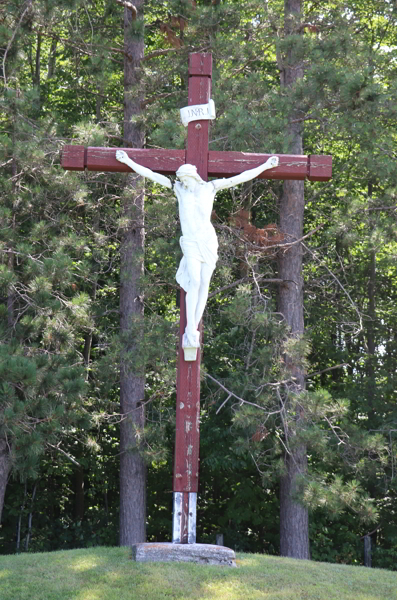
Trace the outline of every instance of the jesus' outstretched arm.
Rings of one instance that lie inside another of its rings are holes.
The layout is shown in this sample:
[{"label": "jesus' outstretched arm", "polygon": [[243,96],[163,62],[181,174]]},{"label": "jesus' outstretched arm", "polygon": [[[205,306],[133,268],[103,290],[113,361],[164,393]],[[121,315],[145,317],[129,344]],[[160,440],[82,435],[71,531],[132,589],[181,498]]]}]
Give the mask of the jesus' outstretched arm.
[{"label": "jesus' outstretched arm", "polygon": [[150,169],[143,166],[130,159],[125,151],[121,150],[116,150],[116,159],[130,167],[134,171],[140,175],[168,188],[172,190],[172,183],[170,179],[159,173],[154,172]]},{"label": "jesus' outstretched arm", "polygon": [[233,187],[242,183],[247,182],[253,179],[258,176],[263,172],[270,169],[277,167],[279,163],[279,160],[277,156],[271,156],[266,162],[259,166],[253,169],[247,170],[238,175],[229,178],[213,180],[211,182],[214,187],[216,191]]}]

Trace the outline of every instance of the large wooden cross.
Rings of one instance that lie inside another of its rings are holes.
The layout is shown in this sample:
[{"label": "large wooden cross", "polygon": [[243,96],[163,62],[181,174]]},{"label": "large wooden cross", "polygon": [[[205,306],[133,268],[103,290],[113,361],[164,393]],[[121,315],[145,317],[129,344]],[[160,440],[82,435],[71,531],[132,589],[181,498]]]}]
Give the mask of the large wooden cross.
[{"label": "large wooden cross", "polygon": [[[196,543],[196,503],[198,487],[199,461],[200,370],[200,349],[195,362],[185,362],[181,341],[186,326],[185,303],[185,292],[181,288],[180,317],[180,336],[177,381],[176,432],[173,486],[174,498],[173,521],[173,543]],[[209,120],[196,120],[188,124],[187,145],[185,150],[123,148],[131,159],[152,170],[167,175],[173,174],[184,163],[195,165],[200,176],[207,181],[209,177],[230,177],[263,164],[272,155],[239,152],[209,151]],[[276,155],[279,159],[279,166],[265,172],[259,177],[268,179],[326,181],[332,177],[332,156]],[[115,158],[117,148],[70,146],[63,147],[62,164],[64,169],[82,171],[86,169],[91,171],[130,172],[128,167]],[[192,53],[189,58],[188,106],[207,104],[211,97],[212,54]]]}]

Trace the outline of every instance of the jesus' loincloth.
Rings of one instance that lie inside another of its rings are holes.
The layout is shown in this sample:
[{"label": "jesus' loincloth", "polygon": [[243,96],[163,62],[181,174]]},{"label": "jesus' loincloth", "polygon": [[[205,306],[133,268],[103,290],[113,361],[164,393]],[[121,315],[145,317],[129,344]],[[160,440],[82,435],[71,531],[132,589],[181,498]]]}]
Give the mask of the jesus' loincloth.
[{"label": "jesus' loincloth", "polygon": [[180,244],[183,254],[176,276],[176,279],[180,286],[187,292],[190,284],[190,278],[187,266],[186,257],[193,258],[201,262],[206,264],[214,271],[218,257],[217,253],[218,243],[214,228],[212,226],[204,232],[197,233],[194,238],[188,238],[185,236],[180,237]]}]

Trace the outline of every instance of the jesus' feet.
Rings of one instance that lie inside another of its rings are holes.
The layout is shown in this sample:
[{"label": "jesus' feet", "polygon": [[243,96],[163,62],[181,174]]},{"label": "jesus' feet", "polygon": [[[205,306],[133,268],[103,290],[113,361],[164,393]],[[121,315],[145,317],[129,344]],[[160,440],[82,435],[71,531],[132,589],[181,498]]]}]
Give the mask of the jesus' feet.
[{"label": "jesus' feet", "polygon": [[195,348],[199,348],[200,346],[200,331],[188,332],[185,331],[182,341],[182,347],[185,348],[190,347]]}]

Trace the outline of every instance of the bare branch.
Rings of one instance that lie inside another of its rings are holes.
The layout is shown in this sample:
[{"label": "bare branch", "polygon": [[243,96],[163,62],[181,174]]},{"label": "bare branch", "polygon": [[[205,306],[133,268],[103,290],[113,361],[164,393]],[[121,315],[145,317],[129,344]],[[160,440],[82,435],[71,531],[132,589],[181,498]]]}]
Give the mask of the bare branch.
[{"label": "bare branch", "polygon": [[145,108],[146,106],[155,102],[159,99],[168,97],[176,94],[178,92],[169,92],[165,93],[161,93],[146,99],[141,102],[141,108]]},{"label": "bare branch", "polygon": [[318,263],[326,269],[331,276],[336,282],[345,294],[349,300],[352,306],[357,314],[359,321],[359,329],[356,333],[356,335],[362,331],[363,327],[362,320],[362,316],[357,306],[353,300],[348,292],[340,281],[336,276],[329,268],[324,261],[320,260],[316,255],[316,253],[311,250],[304,244],[302,244],[303,246],[312,256]]},{"label": "bare branch", "polygon": [[143,57],[142,62],[149,60],[158,56],[161,56],[173,51],[179,50],[182,48],[177,48],[173,47],[171,48],[154,51],[150,53]]},{"label": "bare branch", "polygon": [[[247,281],[248,281],[248,277],[244,277],[244,278],[238,280],[232,283],[219,288],[213,292],[208,295],[208,299],[212,298],[221,293],[239,285]],[[262,283],[273,283],[280,284],[284,282],[284,280],[276,278],[271,278],[269,279],[260,279],[261,284]]]},{"label": "bare branch", "polygon": [[[341,444],[345,445],[346,443],[337,432],[337,429],[341,430],[341,428],[339,427],[334,426],[328,418],[324,414],[324,418],[327,423],[338,440],[340,446]],[[349,437],[345,432],[344,434],[347,439],[349,439]]]},{"label": "bare branch", "polygon": [[338,368],[344,367],[346,366],[347,367],[351,366],[347,363],[343,363],[336,365],[322,370],[305,375],[305,379],[310,378],[323,373],[331,371]]},{"label": "bare branch", "polygon": [[79,467],[81,467],[81,465],[76,459],[66,452],[61,448],[59,446],[55,446],[47,442],[47,446],[48,446],[58,451],[68,458],[72,463]]},{"label": "bare branch", "polygon": [[219,410],[225,405],[228,400],[232,397],[236,398],[241,404],[247,404],[255,407],[265,412],[269,415],[279,414],[283,409],[282,407],[280,410],[268,412],[264,407],[258,404],[247,401],[238,396],[228,389],[221,383],[216,379],[207,373],[204,375],[209,378],[228,394],[227,400],[221,405],[216,414],[218,414]]},{"label": "bare branch", "polygon": [[208,299],[209,299],[227,290],[237,286],[242,283],[246,282],[248,278],[246,277],[243,278],[222,287],[216,290],[208,295]]},{"label": "bare branch", "polygon": [[135,6],[131,3],[125,0],[115,0],[115,2],[127,9],[130,10],[133,15],[133,18],[136,19],[137,15],[137,10]]},{"label": "bare branch", "polygon": [[[301,242],[307,238],[311,236],[321,229],[324,225],[325,224],[320,224],[319,226],[312,230],[304,236],[293,242],[283,243],[277,244],[273,247],[284,248],[288,249],[288,247],[295,245]],[[273,246],[268,246],[267,249],[272,248]]]},{"label": "bare branch", "polygon": [[231,397],[231,394],[229,394],[225,401],[221,404],[221,406],[217,409],[216,414],[217,415],[223,407],[228,401]]},{"label": "bare branch", "polygon": [[[255,56],[255,57],[248,60],[240,67],[239,68],[232,71],[233,76],[234,76],[238,75],[241,71],[245,70],[248,65],[253,62],[259,61],[262,57]],[[264,52],[271,47],[272,47],[273,43],[272,44],[268,44],[266,47],[262,48],[262,52]]]},{"label": "bare branch", "polygon": [[13,162],[13,158],[10,159],[4,163],[1,164],[0,167],[1,168]]},{"label": "bare branch", "polygon": [[393,210],[393,211],[397,210],[397,205],[393,205],[395,206],[387,206],[375,207],[371,207],[364,209],[364,212],[376,211],[385,210]]}]

